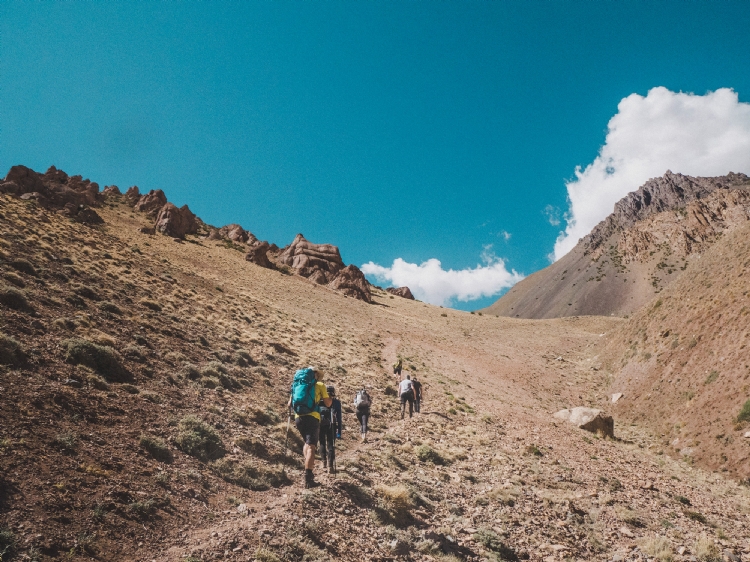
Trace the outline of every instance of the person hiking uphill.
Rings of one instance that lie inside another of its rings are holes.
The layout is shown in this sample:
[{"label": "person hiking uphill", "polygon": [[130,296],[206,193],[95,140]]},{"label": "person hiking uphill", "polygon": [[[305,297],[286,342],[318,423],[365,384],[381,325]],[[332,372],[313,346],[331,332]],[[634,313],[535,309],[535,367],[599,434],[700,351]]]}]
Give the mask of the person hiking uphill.
[{"label": "person hiking uphill", "polygon": [[341,402],[335,397],[335,388],[332,384],[326,387],[331,403],[330,408],[324,404],[320,405],[320,450],[323,468],[333,475],[335,469],[335,439],[340,439],[342,431],[342,419]]},{"label": "person hiking uphill", "polygon": [[367,437],[368,425],[370,414],[370,408],[372,403],[372,399],[364,387],[356,394],[354,401],[355,412],[360,425],[361,441],[366,443]]},{"label": "person hiking uphill", "polygon": [[414,410],[416,413],[420,413],[421,404],[422,398],[422,383],[418,381],[416,375],[411,378],[414,395]]},{"label": "person hiking uphill", "polygon": [[398,383],[401,377],[402,367],[402,359],[398,358],[397,362],[393,365],[393,372],[396,377],[396,382]]},{"label": "person hiking uphill", "polygon": [[315,457],[315,451],[318,443],[320,432],[320,404],[330,408],[332,401],[327,392],[326,386],[321,382],[322,372],[314,367],[307,367],[296,372],[291,388],[290,398],[288,404],[293,410],[295,414],[295,424],[304,442],[303,448],[305,469],[304,488],[311,488],[319,485],[314,479],[313,473]]},{"label": "person hiking uphill", "polygon": [[405,379],[399,383],[399,392],[401,404],[401,419],[404,419],[406,404],[408,401],[410,418],[413,416],[414,394],[413,384],[410,375],[406,375],[406,379]]}]

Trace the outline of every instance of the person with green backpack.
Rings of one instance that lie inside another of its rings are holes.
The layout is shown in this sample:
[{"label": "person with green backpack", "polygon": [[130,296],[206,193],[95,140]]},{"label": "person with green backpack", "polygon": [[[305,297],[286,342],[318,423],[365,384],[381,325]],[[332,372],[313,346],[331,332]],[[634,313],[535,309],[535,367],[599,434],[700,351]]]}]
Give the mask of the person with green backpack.
[{"label": "person with green backpack", "polygon": [[303,450],[305,467],[304,488],[311,488],[320,485],[314,479],[313,471],[315,462],[315,456],[320,434],[320,423],[321,419],[320,410],[321,404],[327,408],[331,408],[332,400],[329,396],[325,385],[321,381],[323,373],[318,369],[312,366],[296,371],[292,385],[288,406],[295,412],[295,424],[304,442]]}]

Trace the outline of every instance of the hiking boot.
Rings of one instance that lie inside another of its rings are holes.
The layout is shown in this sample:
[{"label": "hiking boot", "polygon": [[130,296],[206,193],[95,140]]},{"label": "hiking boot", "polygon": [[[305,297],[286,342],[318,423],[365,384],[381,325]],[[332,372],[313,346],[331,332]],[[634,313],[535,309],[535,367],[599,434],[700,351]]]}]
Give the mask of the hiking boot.
[{"label": "hiking boot", "polygon": [[329,460],[328,468],[328,472],[329,474],[333,474],[335,473],[334,460],[332,459]]},{"label": "hiking boot", "polygon": [[314,476],[312,470],[307,469],[305,470],[304,483],[304,488],[307,489],[312,488],[318,485],[314,480]]}]

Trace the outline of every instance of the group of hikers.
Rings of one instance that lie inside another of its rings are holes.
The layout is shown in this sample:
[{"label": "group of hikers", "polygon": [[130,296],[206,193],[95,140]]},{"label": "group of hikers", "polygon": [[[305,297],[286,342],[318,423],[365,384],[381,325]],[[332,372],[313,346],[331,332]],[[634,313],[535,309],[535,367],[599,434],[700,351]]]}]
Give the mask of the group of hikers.
[{"label": "group of hikers", "polygon": [[[323,371],[314,367],[307,367],[296,372],[292,383],[288,406],[293,414],[295,425],[303,441],[303,450],[305,471],[303,484],[306,489],[320,485],[314,478],[315,454],[319,444],[323,469],[331,473],[335,473],[335,441],[341,438],[343,426],[341,401],[337,398],[335,386],[322,383]],[[401,406],[401,420],[405,417],[406,404],[409,404],[409,417],[415,412],[419,413],[422,396],[422,385],[415,377],[408,374],[401,381],[402,362],[400,358],[394,366],[394,373],[397,377],[398,389]],[[356,393],[354,400],[354,410],[359,423],[361,441],[366,443],[372,398],[364,387]],[[287,425],[287,440],[289,427]]]}]

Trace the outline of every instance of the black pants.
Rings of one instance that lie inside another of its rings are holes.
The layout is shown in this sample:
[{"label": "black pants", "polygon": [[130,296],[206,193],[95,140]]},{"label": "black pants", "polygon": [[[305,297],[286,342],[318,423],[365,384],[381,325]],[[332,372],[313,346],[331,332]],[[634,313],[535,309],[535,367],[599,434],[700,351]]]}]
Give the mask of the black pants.
[{"label": "black pants", "polygon": [[414,408],[414,412],[419,413],[420,413],[421,398],[417,398],[415,399]]},{"label": "black pants", "polygon": [[401,398],[401,417],[403,420],[405,413],[405,408],[407,401],[409,405],[409,412],[410,418],[413,416],[414,400],[412,392],[408,392],[401,395],[400,400]]},{"label": "black pants", "polygon": [[370,415],[370,407],[357,408],[356,415],[358,420],[360,424],[360,430],[363,435],[367,433],[368,429],[368,423]]},{"label": "black pants", "polygon": [[321,458],[324,462],[328,461],[329,466],[333,465],[335,458],[335,448],[334,444],[335,434],[333,425],[329,425],[320,427],[320,450]]}]

